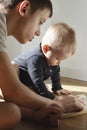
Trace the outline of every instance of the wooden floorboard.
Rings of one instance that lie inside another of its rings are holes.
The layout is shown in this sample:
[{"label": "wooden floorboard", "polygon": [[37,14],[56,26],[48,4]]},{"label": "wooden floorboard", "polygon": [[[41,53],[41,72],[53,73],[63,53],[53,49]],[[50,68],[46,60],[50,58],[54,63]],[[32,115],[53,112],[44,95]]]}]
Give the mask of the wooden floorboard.
[{"label": "wooden floorboard", "polygon": [[62,84],[71,85],[75,85],[80,86],[78,85],[83,86],[87,86],[87,81],[80,80],[71,78],[61,77],[61,82]]}]

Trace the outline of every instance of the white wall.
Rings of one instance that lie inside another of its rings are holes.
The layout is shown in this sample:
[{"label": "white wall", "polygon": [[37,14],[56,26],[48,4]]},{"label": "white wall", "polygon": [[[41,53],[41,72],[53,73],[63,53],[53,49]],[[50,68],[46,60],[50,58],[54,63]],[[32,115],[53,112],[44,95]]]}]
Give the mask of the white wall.
[{"label": "white wall", "polygon": [[21,44],[19,44],[19,43],[14,37],[10,36],[7,38],[7,51],[10,58],[11,59],[12,59],[17,56],[21,54],[21,49],[22,51]]},{"label": "white wall", "polygon": [[[75,55],[66,60],[62,62],[61,67],[61,75],[68,77],[74,78],[87,81],[87,62],[86,58],[87,54],[87,38],[86,40],[87,36],[87,14],[86,16],[87,8],[87,0],[66,0],[68,1],[62,0],[52,0],[54,9],[54,13],[53,17],[46,22],[42,28],[42,33],[40,37],[34,39],[31,43],[24,45],[21,46],[17,43],[15,43],[16,41],[12,39],[8,39],[9,42],[9,55],[11,55],[11,58],[15,57],[15,56],[25,52],[33,48],[39,44],[45,31],[49,26],[51,24],[57,22],[65,22],[71,25],[76,30],[77,42],[77,50]],[[14,42],[14,44],[10,44],[12,42]]]},{"label": "white wall", "polygon": [[54,2],[53,1],[54,11],[53,22],[62,21],[63,21],[69,24],[73,27],[74,27],[76,31],[77,41],[77,50],[75,55],[67,60],[62,62],[61,69],[61,75],[68,77],[84,80],[86,80],[87,82],[87,62],[86,58],[87,54],[87,15],[85,15],[87,11],[87,0],[67,0],[67,2],[64,0],[56,0],[58,1],[53,0]]}]

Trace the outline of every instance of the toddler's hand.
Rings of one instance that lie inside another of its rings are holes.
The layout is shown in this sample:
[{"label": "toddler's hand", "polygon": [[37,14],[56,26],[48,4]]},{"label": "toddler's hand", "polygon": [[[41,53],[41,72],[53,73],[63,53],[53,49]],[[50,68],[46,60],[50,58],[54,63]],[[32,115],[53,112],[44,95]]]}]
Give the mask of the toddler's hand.
[{"label": "toddler's hand", "polygon": [[58,95],[63,95],[61,94],[66,95],[72,94],[71,93],[71,91],[64,89],[63,89],[56,91],[57,96]]}]

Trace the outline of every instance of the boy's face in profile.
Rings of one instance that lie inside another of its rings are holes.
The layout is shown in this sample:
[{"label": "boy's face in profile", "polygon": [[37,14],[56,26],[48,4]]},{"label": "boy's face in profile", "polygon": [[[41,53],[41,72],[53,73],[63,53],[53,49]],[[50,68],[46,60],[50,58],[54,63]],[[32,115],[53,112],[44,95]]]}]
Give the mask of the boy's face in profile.
[{"label": "boy's face in profile", "polygon": [[67,49],[61,48],[63,49],[56,50],[56,51],[52,49],[49,49],[45,54],[45,56],[47,60],[48,65],[51,66],[59,65],[61,62],[61,61],[66,59],[71,56],[71,53],[68,53]]},{"label": "boy's face in profile", "polygon": [[40,28],[43,23],[48,19],[46,18],[49,18],[50,13],[50,9],[49,11],[46,7],[44,10],[38,10],[33,14],[32,15],[30,14],[29,13],[22,18],[20,18],[20,22],[19,27],[17,30],[19,31],[17,32],[19,36],[18,39],[21,43],[26,43],[27,41],[31,41],[36,37],[34,36],[39,36],[40,34]]}]

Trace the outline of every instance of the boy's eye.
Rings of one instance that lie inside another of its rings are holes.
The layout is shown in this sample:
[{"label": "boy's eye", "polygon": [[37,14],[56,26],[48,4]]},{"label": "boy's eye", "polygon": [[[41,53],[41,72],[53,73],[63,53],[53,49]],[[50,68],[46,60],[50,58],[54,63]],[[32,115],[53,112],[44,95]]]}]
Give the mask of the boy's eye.
[{"label": "boy's eye", "polygon": [[40,24],[42,24],[46,21],[44,20],[42,20],[41,19]]},{"label": "boy's eye", "polygon": [[40,25],[44,24],[42,23],[44,22],[40,22]]},{"label": "boy's eye", "polygon": [[58,60],[60,59],[56,57],[56,60]]}]

